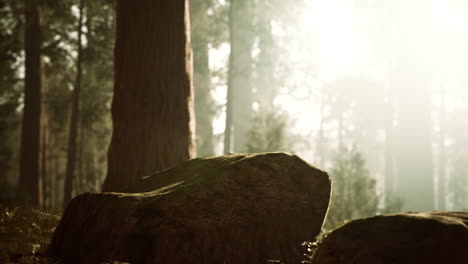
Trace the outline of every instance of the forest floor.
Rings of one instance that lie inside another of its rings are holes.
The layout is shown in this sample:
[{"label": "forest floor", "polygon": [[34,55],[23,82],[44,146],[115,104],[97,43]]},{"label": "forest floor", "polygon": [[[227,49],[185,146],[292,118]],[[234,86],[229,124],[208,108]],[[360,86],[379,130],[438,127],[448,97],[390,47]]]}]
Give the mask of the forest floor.
[{"label": "forest floor", "polygon": [[13,206],[0,205],[0,263],[10,264],[57,264],[61,262],[50,258],[42,257],[50,242],[53,232],[59,221],[61,216],[59,210],[40,210],[33,208],[29,208]]},{"label": "forest floor", "polygon": [[[61,218],[61,212],[58,210],[40,210],[35,208],[31,208],[16,206],[9,206],[0,204],[0,264],[63,264],[60,260],[44,256],[44,254],[48,247],[51,241],[52,235]],[[317,246],[317,242],[304,242],[304,246],[307,253],[305,255],[306,259],[301,263],[310,263],[313,253]],[[327,232],[318,237],[319,242],[329,232]]]}]

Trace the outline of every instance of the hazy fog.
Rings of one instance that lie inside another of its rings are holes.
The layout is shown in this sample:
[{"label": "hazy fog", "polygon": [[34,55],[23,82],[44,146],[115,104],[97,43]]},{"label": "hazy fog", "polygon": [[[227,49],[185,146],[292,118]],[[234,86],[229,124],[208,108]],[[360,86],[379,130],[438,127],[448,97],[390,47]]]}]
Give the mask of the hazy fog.
[{"label": "hazy fog", "polygon": [[[468,2],[457,0],[413,0],[409,1],[363,0],[342,0],[312,1],[290,1],[291,8],[272,10],[277,17],[270,21],[274,42],[273,56],[277,95],[274,100],[274,105],[288,114],[289,133],[298,139],[294,148],[301,155],[326,169],[340,147],[349,148],[353,146],[363,154],[372,173],[378,180],[379,190],[394,193],[404,199],[406,210],[467,209],[468,170],[467,165],[468,135],[467,106],[468,86]],[[222,69],[227,64],[229,53],[229,44],[225,43],[210,50],[210,66],[212,70]],[[215,89],[213,95],[221,107],[226,101],[226,82],[217,78],[211,78]],[[220,111],[214,123],[215,134],[221,135],[224,130],[224,112]],[[254,59],[260,55],[254,50],[252,54]]]}]

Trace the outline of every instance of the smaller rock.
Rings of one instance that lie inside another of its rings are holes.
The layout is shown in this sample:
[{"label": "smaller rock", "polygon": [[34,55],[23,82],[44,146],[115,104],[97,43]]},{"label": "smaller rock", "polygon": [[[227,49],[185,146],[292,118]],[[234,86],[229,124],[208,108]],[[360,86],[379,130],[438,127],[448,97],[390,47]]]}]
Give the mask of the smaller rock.
[{"label": "smaller rock", "polygon": [[335,264],[340,263],[379,264],[396,263],[400,264],[431,263],[468,263],[468,212],[444,212],[436,211],[424,213],[406,213],[378,216],[352,221],[332,231],[319,246],[312,261],[313,264]]}]

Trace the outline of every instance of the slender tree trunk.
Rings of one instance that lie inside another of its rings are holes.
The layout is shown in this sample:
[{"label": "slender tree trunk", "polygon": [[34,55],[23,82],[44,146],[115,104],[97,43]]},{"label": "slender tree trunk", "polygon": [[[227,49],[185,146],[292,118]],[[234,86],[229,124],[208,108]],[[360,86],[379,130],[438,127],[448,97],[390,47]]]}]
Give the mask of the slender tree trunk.
[{"label": "slender tree trunk", "polygon": [[102,191],[122,191],[135,179],[175,165],[194,156],[196,152],[193,133],[195,126],[194,120],[191,75],[192,65],[189,28],[188,1],[184,0],[158,1],[148,0],[134,1],[120,0],[117,4],[117,30],[115,48],[115,78],[114,95],[112,105],[113,133],[108,153],[108,172]]},{"label": "slender tree trunk", "polygon": [[339,113],[338,122],[338,149],[340,149],[344,146],[343,139],[343,113]]},{"label": "slender tree trunk", "polygon": [[59,152],[55,152],[54,162],[54,166],[55,184],[56,188],[54,189],[55,193],[55,203],[56,207],[58,207],[63,204],[63,190],[64,192],[63,185],[63,181],[62,168],[61,164],[62,164],[61,160],[61,156]]},{"label": "slender tree trunk", "polygon": [[446,172],[447,160],[446,156],[445,139],[446,114],[445,93],[445,87],[442,86],[442,90],[440,95],[441,99],[440,104],[439,127],[440,127],[439,132],[439,147],[438,182],[438,210],[446,210],[447,178]]},{"label": "slender tree trunk", "polygon": [[232,145],[233,119],[233,88],[234,90],[233,83],[233,74],[231,73],[233,68],[233,32],[233,22],[232,24],[233,16],[233,12],[232,1],[231,6],[229,10],[229,23],[230,39],[231,49],[229,58],[228,73],[228,84],[226,102],[226,118],[224,136],[224,154],[228,154],[232,152]]},{"label": "slender tree trunk", "polygon": [[72,198],[74,176],[76,164],[77,146],[77,140],[78,124],[80,112],[80,95],[81,89],[82,69],[81,65],[82,61],[82,32],[83,18],[84,0],[80,0],[79,7],[78,39],[77,73],[75,86],[72,95],[72,103],[70,125],[69,132],[68,145],[67,160],[65,180],[64,189],[64,199],[63,204],[65,208]]},{"label": "slender tree trunk", "polygon": [[46,208],[48,207],[49,199],[49,191],[50,185],[49,176],[47,172],[48,171],[47,156],[48,155],[47,148],[48,141],[47,134],[47,123],[44,121],[45,119],[43,115],[43,123],[41,126],[40,159],[40,185],[39,183],[40,189],[40,203],[41,207]]},{"label": "slender tree trunk", "polygon": [[22,199],[24,203],[35,206],[39,206],[39,167],[40,135],[41,97],[41,35],[40,20],[38,4],[36,0],[24,0],[25,10],[25,80],[24,103],[21,137],[20,158],[20,171],[18,196]]},{"label": "slender tree trunk", "polygon": [[252,110],[253,98],[251,85],[252,59],[251,54],[253,43],[253,37],[251,31],[252,25],[251,21],[252,17],[252,2],[248,0],[232,0],[230,4],[229,24],[230,28],[230,40],[231,48],[229,60],[228,93],[226,115],[225,146],[225,152],[241,152],[245,150],[246,144],[247,133],[252,123]]},{"label": "slender tree trunk", "polygon": [[256,82],[256,101],[259,103],[260,111],[267,112],[273,111],[273,103],[277,93],[275,75],[275,51],[274,53],[275,45],[271,25],[271,21],[267,15],[262,13],[256,15],[259,17],[257,26],[259,38],[259,46],[260,52],[258,56],[258,62],[255,67],[257,75]]},{"label": "slender tree trunk", "polygon": [[78,162],[79,160],[78,173],[78,193],[82,193],[86,183],[85,182],[84,158],[85,136],[84,138],[85,131],[83,123],[83,117],[82,114],[80,119],[79,136],[79,157]]},{"label": "slender tree trunk", "polygon": [[56,190],[58,186],[56,184],[56,179],[57,175],[55,169],[55,159],[54,154],[55,153],[51,152],[48,157],[48,165],[49,163],[48,169],[48,173],[50,181],[49,186],[49,197],[50,199],[49,204],[49,208],[55,208],[56,204]]},{"label": "slender tree trunk", "polygon": [[[393,147],[394,141],[393,137],[394,131],[393,132],[394,113],[393,98],[391,88],[391,76],[390,79],[390,83],[386,90],[387,90],[387,103],[385,106],[386,108],[384,126],[385,139],[384,162],[384,182],[385,196],[396,193],[395,187],[394,162],[394,158]],[[391,62],[389,67],[391,70]]]},{"label": "slender tree trunk", "polygon": [[[385,110],[384,131],[385,135],[384,156],[384,189],[385,203],[390,200],[390,197],[397,193],[396,187],[397,185],[397,178],[395,174],[395,155],[394,151],[395,135],[394,127],[395,115],[395,101],[393,89],[395,89],[394,82],[395,78],[394,74],[396,70],[394,65],[395,61],[394,47],[391,45],[385,49],[387,49],[386,57],[388,70],[388,84],[384,91],[387,102],[385,106]],[[395,36],[395,30],[394,23],[391,22],[395,15],[394,5],[389,5],[385,10],[383,14],[385,22],[376,26],[380,29],[384,29],[387,35],[388,39],[393,39]]]},{"label": "slender tree trunk", "polygon": [[196,133],[197,153],[200,156],[210,156],[214,155],[214,139],[212,122],[215,114],[213,99],[211,95],[211,83],[209,63],[209,50],[208,33],[209,29],[208,10],[208,2],[204,0],[193,0],[190,4],[190,11],[192,34],[193,61],[194,67],[193,77],[195,96],[195,109],[197,129]]},{"label": "slender tree trunk", "polygon": [[320,103],[320,122],[319,126],[318,137],[316,146],[317,156],[318,160],[317,161],[317,165],[322,168],[325,164],[325,160],[324,145],[324,132],[323,134],[325,119],[323,98]]},{"label": "slender tree trunk", "polygon": [[[40,189],[39,200],[40,207],[45,208],[49,208],[50,175],[48,175],[48,170],[49,166],[48,161],[48,146],[49,142],[48,121],[49,123],[48,116],[45,100],[42,100],[41,103],[40,138],[40,156],[39,154],[40,162],[40,170],[39,185]],[[45,84],[46,76],[43,70],[43,67],[41,67],[41,83]],[[46,86],[42,85],[42,90],[40,94],[47,95],[47,90]],[[43,60],[41,56],[41,65],[43,65]]]}]

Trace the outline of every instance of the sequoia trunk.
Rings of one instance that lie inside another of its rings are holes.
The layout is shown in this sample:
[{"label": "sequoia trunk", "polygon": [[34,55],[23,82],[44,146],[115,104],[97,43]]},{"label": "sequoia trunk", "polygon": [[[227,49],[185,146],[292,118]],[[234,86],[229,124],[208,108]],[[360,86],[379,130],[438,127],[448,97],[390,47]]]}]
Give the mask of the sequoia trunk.
[{"label": "sequoia trunk", "polygon": [[155,1],[151,0],[133,1],[119,0],[117,6],[117,24],[115,50],[115,78],[114,95],[112,104],[113,133],[108,152],[108,172],[102,191],[121,191],[135,179],[165,168],[173,166],[195,155],[192,130],[194,132],[191,74],[192,69],[189,30],[188,4],[187,0]]}]

